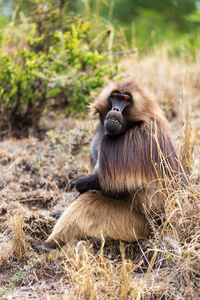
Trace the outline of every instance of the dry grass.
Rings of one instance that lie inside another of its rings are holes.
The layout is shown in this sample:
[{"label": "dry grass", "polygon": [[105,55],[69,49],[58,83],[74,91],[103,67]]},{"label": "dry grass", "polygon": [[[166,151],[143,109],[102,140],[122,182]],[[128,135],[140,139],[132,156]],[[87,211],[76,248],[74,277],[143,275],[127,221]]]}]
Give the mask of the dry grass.
[{"label": "dry grass", "polygon": [[[184,164],[188,170],[190,183],[186,192],[177,185],[175,189],[170,188],[166,194],[165,209],[166,213],[164,222],[160,228],[153,223],[154,232],[148,240],[139,241],[131,245],[121,243],[105,242],[102,237],[101,245],[96,241],[80,241],[74,245],[68,245],[63,248],[47,254],[36,251],[28,243],[28,235],[44,239],[52,229],[55,219],[48,214],[52,211],[61,210],[72,201],[77,194],[74,189],[74,180],[81,173],[87,173],[88,167],[85,163],[88,158],[88,153],[80,153],[71,161],[62,149],[55,147],[48,138],[41,142],[33,139],[21,141],[6,141],[1,143],[0,154],[1,173],[0,178],[0,237],[1,243],[0,250],[0,298],[15,299],[122,299],[200,299],[200,293],[200,142],[200,66],[199,61],[189,65],[181,60],[169,61],[163,49],[152,55],[139,60],[136,58],[124,60],[123,64],[126,69],[126,75],[133,72],[140,84],[145,86],[157,97],[169,120],[173,138],[181,154]],[[64,129],[75,126],[72,121],[60,120],[55,122],[55,129],[59,134],[66,135]],[[82,125],[75,123],[77,129]]]}]

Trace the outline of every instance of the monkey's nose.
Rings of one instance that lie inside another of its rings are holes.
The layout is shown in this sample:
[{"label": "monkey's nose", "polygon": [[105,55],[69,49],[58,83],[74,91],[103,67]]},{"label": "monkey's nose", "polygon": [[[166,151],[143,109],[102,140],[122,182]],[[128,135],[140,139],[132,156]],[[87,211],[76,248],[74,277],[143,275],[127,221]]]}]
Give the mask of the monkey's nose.
[{"label": "monkey's nose", "polygon": [[114,107],[113,109],[114,111],[118,111],[118,113],[121,109],[118,107]]}]

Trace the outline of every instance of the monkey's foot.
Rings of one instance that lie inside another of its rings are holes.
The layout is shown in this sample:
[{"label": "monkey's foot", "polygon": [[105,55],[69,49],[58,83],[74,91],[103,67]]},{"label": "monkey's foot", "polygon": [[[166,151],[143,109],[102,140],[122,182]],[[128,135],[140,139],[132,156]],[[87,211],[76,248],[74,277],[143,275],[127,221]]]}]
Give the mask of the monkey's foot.
[{"label": "monkey's foot", "polygon": [[59,244],[54,241],[44,242],[41,240],[37,238],[29,237],[28,242],[29,240],[30,245],[37,250],[39,250],[45,252],[49,252],[59,247]]}]

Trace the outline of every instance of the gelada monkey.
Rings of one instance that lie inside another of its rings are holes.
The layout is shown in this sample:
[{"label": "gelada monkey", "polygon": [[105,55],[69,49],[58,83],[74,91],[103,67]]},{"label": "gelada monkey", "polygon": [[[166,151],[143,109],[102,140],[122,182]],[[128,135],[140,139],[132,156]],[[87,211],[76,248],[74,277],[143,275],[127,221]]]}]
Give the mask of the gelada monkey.
[{"label": "gelada monkey", "polygon": [[155,100],[149,95],[133,80],[112,83],[103,90],[91,106],[93,113],[99,115],[99,122],[96,129],[91,147],[91,160],[94,172],[92,175],[80,178],[76,183],[76,188],[81,194],[63,213],[57,222],[50,236],[44,243],[45,247],[50,248],[58,244],[64,244],[89,236],[101,239],[101,237],[130,242],[147,237],[151,231],[151,220],[155,220],[164,213],[164,194],[161,190],[167,188],[169,184],[175,188],[180,185],[184,187],[187,183],[187,179],[170,138],[168,134],[167,122],[161,110]]}]

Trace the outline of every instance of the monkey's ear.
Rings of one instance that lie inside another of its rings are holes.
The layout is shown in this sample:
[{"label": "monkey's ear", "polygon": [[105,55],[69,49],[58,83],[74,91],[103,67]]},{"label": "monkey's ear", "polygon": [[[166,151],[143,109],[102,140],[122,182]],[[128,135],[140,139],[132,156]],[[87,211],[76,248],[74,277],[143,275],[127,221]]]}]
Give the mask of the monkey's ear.
[{"label": "monkey's ear", "polygon": [[97,114],[98,112],[94,104],[95,103],[90,103],[89,108],[90,112],[90,116],[93,116]]}]

